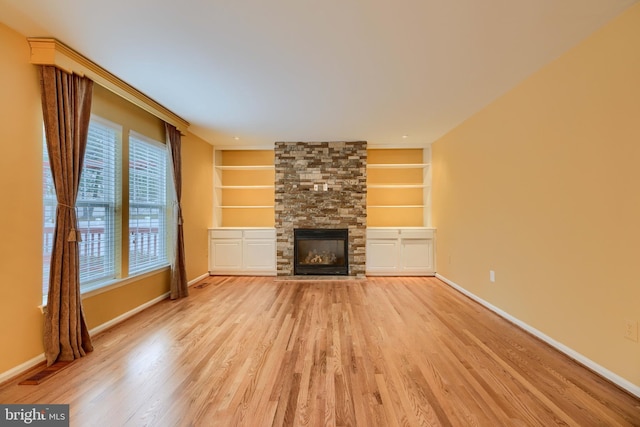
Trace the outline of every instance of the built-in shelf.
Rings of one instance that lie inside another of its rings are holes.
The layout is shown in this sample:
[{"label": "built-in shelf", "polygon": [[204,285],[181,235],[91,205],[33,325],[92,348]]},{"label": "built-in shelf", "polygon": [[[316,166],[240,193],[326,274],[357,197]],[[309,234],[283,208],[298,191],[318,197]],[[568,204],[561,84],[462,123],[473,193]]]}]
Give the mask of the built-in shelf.
[{"label": "built-in shelf", "polygon": [[395,227],[401,226],[422,227],[430,225],[430,210],[431,174],[430,151],[429,147],[418,148],[370,149],[368,158],[367,171],[367,207],[369,211],[367,218],[368,227],[390,226]]},{"label": "built-in shelf", "polygon": [[214,226],[220,227],[236,226],[240,227],[261,226],[272,227],[274,222],[274,182],[275,166],[273,162],[273,150],[267,149],[223,149],[214,151]]}]

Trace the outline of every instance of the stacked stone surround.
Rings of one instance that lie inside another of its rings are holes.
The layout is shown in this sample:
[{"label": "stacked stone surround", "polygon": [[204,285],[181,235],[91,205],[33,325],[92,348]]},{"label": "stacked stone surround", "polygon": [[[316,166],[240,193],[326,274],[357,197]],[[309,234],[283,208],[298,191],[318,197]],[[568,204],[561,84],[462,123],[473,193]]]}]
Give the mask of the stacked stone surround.
[{"label": "stacked stone surround", "polygon": [[[364,277],[366,258],[366,182],[367,142],[276,142],[275,147],[275,223],[277,239],[277,276],[293,276],[293,264],[294,228],[344,228],[349,230],[349,276]],[[328,191],[322,191],[322,187],[325,182],[328,186]],[[319,190],[314,192],[314,184],[318,184]]]}]

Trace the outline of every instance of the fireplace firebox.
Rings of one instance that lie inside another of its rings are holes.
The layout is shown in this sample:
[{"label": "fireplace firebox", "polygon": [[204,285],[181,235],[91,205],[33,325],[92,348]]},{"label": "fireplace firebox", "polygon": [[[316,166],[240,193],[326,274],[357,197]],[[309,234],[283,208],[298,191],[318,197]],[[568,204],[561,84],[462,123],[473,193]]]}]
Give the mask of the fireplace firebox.
[{"label": "fireplace firebox", "polygon": [[348,229],[308,229],[294,229],[294,275],[348,275]]}]

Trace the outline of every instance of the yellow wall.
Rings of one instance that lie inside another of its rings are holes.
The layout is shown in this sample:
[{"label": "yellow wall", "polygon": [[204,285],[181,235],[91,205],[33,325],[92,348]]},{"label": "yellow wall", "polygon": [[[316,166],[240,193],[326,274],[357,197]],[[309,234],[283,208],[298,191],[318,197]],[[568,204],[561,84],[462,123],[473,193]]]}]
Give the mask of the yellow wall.
[{"label": "yellow wall", "polygon": [[[526,80],[438,141],[432,147],[433,177],[433,223],[438,230],[437,253],[437,272],[443,276],[634,384],[640,386],[640,344],[623,338],[625,319],[640,321],[640,281],[638,277],[640,228],[640,6],[637,4],[588,39]],[[496,270],[496,283],[489,283],[489,270]]]},{"label": "yellow wall", "polygon": [[259,166],[274,165],[274,150],[224,150],[220,152],[221,158],[221,164],[227,166]]},{"label": "yellow wall", "polygon": [[169,267],[149,276],[145,276],[141,279],[137,279],[123,286],[115,288],[99,294],[87,297],[83,297],[83,306],[86,316],[87,325],[90,330],[95,328],[148,302],[168,292],[169,290],[170,272]]},{"label": "yellow wall", "polygon": [[185,243],[187,279],[191,281],[208,272],[208,228],[212,228],[213,196],[213,147],[205,141],[190,133],[182,137],[182,205],[184,221],[183,228]]},{"label": "yellow wall", "polygon": [[0,60],[0,143],[2,152],[0,159],[0,191],[3,207],[0,211],[0,223],[4,224],[0,247],[0,373],[21,364],[43,352],[42,339],[42,315],[38,307],[42,301],[42,115],[38,75],[36,68],[29,64],[30,50],[25,38],[0,23],[0,45],[2,49]]},{"label": "yellow wall", "polygon": [[92,102],[92,113],[119,125],[123,125],[123,135],[127,136],[130,130],[137,132],[164,144],[165,140],[164,122],[160,119],[145,111],[110,91],[96,84],[94,86]]},{"label": "yellow wall", "polygon": [[[156,141],[165,143],[164,122],[112,92],[96,84],[93,89],[92,106],[92,114],[108,120],[122,127],[122,165],[129,164],[128,154],[129,150],[129,137],[130,131],[138,132]],[[129,250],[128,232],[129,216],[129,201],[127,196],[129,191],[129,170],[124,166],[121,170],[122,189],[121,206],[122,217],[121,226],[121,235],[126,237],[121,239],[120,252],[124,255],[121,259],[121,269],[122,273],[119,277],[125,277],[129,267],[127,254]],[[122,308],[118,309],[119,314],[129,311],[128,307],[131,307],[132,301],[122,301]],[[88,323],[92,323],[90,316],[86,316]],[[169,284],[165,282],[167,289]]]},{"label": "yellow wall", "polygon": [[[0,375],[42,354],[42,314],[38,307],[42,302],[42,118],[37,68],[29,63],[29,47],[25,37],[0,24],[0,43],[2,50],[0,57],[0,141],[2,148],[0,167],[1,196],[6,208],[0,210],[0,221],[6,225],[0,248]],[[183,205],[187,274],[189,281],[207,273],[207,230],[210,226],[212,215],[212,146],[189,133],[183,140]],[[83,298],[89,329],[95,328],[167,292],[169,273],[166,269],[141,279],[133,280],[123,286]],[[105,90],[95,85],[93,112],[105,118],[153,138],[164,142],[162,122]]]}]

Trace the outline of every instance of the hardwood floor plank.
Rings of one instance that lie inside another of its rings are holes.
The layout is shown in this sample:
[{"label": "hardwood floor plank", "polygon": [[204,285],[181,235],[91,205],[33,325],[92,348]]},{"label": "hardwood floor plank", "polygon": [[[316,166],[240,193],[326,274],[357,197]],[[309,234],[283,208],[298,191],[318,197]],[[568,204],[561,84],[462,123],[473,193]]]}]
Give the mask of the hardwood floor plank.
[{"label": "hardwood floor plank", "polygon": [[371,278],[355,281],[283,281],[262,277],[208,277],[192,288],[191,296],[185,300],[161,302],[93,338],[95,351],[37,386],[18,385],[20,378],[0,388],[0,403],[69,403],[71,425],[148,426],[482,426],[640,426],[640,401],[434,278]]}]

